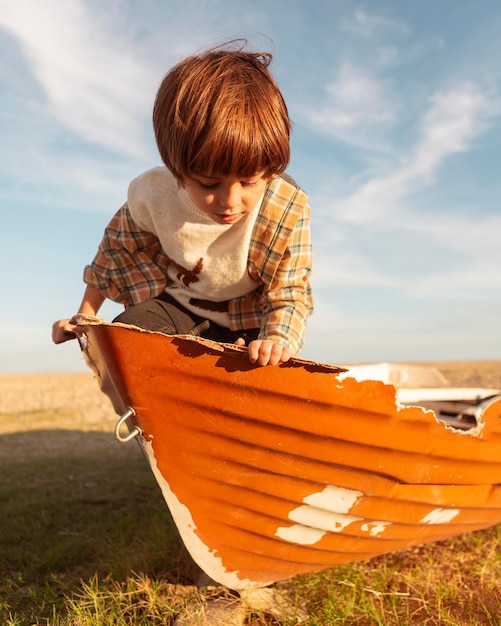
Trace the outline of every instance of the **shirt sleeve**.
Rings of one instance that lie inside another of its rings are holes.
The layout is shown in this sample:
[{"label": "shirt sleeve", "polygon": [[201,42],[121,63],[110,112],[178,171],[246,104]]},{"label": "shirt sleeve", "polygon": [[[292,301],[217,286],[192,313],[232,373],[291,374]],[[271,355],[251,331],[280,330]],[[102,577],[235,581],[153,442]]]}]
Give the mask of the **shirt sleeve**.
[{"label": "shirt sleeve", "polygon": [[244,328],[260,327],[259,339],[271,339],[282,345],[290,347],[296,354],[304,344],[307,317],[313,312],[313,302],[310,283],[312,264],[312,253],[310,229],[310,210],[306,195],[302,190],[283,185],[274,190],[269,210],[275,217],[263,217],[262,225],[258,225],[256,237],[252,240],[249,258],[249,272],[252,278],[260,282],[262,286],[251,294],[235,301],[230,301],[230,320]]},{"label": "shirt sleeve", "polygon": [[106,297],[127,307],[158,295],[164,291],[169,281],[167,274],[168,259],[162,251],[158,238],[152,233],[143,230],[136,225],[129,212],[128,205],[124,204],[114,216],[108,225],[93,261],[84,268],[84,282],[96,288]]},{"label": "shirt sleeve", "polygon": [[306,207],[302,218],[298,220],[290,236],[288,244],[277,266],[273,276],[264,276],[265,285],[261,297],[261,307],[264,314],[259,339],[272,339],[283,345],[291,347],[296,354],[304,344],[306,325],[306,320],[313,311],[313,303],[309,279],[311,272],[312,260],[309,221],[309,207]]}]

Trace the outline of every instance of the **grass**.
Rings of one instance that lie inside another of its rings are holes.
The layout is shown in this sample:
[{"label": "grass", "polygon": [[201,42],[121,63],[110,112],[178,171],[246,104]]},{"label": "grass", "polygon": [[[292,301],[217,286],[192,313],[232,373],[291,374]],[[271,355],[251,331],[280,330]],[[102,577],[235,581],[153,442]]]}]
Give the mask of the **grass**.
[{"label": "grass", "polygon": [[[200,603],[200,595],[194,585],[198,572],[182,544],[151,472],[136,444],[118,445],[111,434],[112,424],[102,424],[102,430],[74,430],[71,413],[1,414],[5,434],[0,436],[0,623],[9,626],[149,626],[173,624],[177,613]],[[305,626],[358,625],[386,625],[501,626],[501,525],[480,532],[460,536],[440,543],[399,552],[367,562],[344,565],[313,575],[300,576],[277,587],[286,590],[310,614]],[[251,614],[247,621],[254,626],[279,623],[267,615]],[[44,424],[40,430],[15,430],[25,424]],[[51,423],[66,426],[49,429]]]},{"label": "grass", "polygon": [[310,610],[312,617],[308,624],[317,626],[328,624],[435,625],[476,626],[501,624],[501,555],[499,551],[501,536],[501,527],[497,526],[474,534],[463,535],[449,540],[380,557],[369,562],[346,565],[304,579],[304,593],[309,599],[309,604],[319,608],[318,616]]}]

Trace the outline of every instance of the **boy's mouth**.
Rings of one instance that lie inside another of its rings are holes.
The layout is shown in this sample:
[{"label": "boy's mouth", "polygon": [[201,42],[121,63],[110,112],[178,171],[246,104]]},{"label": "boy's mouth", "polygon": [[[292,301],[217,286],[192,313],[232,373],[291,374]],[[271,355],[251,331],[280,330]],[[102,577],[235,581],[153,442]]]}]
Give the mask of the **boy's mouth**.
[{"label": "boy's mouth", "polygon": [[229,214],[219,213],[221,214],[217,214],[217,216],[222,222],[227,223],[233,223],[239,220],[242,215],[242,213],[235,213]]}]

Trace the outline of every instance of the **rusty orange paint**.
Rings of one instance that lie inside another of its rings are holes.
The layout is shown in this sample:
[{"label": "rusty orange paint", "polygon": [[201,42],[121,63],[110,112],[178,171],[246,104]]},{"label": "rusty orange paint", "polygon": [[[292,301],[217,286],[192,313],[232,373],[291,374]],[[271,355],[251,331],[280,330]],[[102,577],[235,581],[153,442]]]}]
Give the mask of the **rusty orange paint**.
[{"label": "rusty orange paint", "polygon": [[136,412],[129,425],[140,429],[139,439],[182,537],[195,562],[214,580],[234,589],[265,585],[306,572],[313,572],[345,562],[368,559],[381,554],[491,526],[501,521],[501,399],[494,400],[485,409],[478,426],[468,431],[456,430],[436,419],[435,414],[420,407],[403,407],[395,401],[395,387],[379,382],[337,378],[342,368],[296,359],[277,367],[260,367],[250,364],[244,349],[195,338],[159,334],[117,324],[81,319],[78,328],[79,341],[88,363],[120,416],[130,407]]}]

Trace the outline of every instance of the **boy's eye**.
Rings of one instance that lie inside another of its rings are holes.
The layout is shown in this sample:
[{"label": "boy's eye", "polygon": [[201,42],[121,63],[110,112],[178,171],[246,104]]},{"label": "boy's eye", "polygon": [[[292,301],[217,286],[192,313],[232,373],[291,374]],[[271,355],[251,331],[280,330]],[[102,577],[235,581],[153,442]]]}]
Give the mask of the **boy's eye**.
[{"label": "boy's eye", "polygon": [[[224,181],[217,180],[211,181],[210,180],[206,181],[196,178],[194,179],[202,189],[209,190],[213,190],[218,188]],[[248,180],[244,179],[239,181],[242,188],[248,188],[255,187],[259,182],[255,180]]]},{"label": "boy's eye", "polygon": [[198,181],[199,184],[202,188],[207,189],[216,189],[219,184],[218,182],[212,183],[205,183],[201,181]]}]

